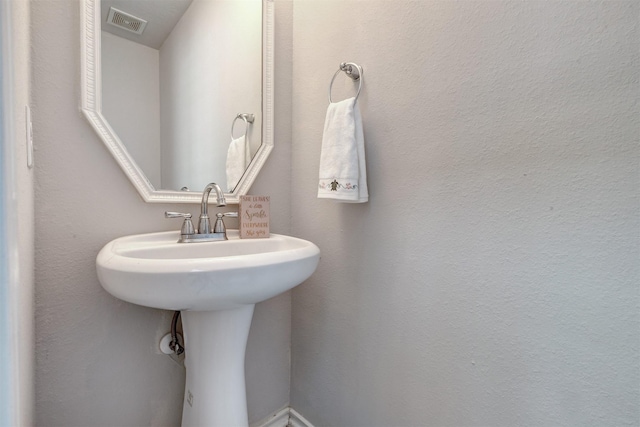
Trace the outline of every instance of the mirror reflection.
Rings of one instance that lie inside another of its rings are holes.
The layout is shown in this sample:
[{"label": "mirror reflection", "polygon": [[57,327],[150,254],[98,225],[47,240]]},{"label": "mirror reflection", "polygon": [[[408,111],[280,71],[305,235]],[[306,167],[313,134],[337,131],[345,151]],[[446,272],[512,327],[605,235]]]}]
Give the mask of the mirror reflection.
[{"label": "mirror reflection", "polygon": [[260,146],[262,137],[262,0],[102,0],[101,62],[102,74],[102,114],[155,189],[202,191],[207,182],[217,182],[227,191],[232,191]]}]

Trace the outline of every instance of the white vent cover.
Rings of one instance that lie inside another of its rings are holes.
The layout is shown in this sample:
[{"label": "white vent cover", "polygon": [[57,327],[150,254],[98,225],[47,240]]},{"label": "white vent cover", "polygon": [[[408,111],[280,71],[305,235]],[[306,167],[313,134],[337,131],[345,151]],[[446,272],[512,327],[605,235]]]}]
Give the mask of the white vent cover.
[{"label": "white vent cover", "polygon": [[139,35],[143,33],[147,23],[147,21],[112,7],[111,6],[107,20],[107,23],[122,29],[135,33]]}]

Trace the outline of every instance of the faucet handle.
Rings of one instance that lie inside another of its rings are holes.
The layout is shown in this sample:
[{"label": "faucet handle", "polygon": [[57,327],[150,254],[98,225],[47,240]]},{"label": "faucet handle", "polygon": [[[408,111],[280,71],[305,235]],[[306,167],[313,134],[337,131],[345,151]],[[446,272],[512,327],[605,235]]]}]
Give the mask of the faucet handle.
[{"label": "faucet handle", "polygon": [[182,218],[189,219],[193,216],[192,215],[191,213],[187,213],[173,212],[166,211],[165,214],[165,218]]},{"label": "faucet handle", "polygon": [[222,213],[217,213],[216,216],[216,221],[215,223],[213,232],[216,233],[225,233],[226,235],[226,228],[222,218],[223,218],[224,214]]},{"label": "faucet handle", "polygon": [[237,218],[238,216],[238,212],[227,212],[223,213],[217,213],[216,215],[216,219],[213,232],[216,233],[225,233],[225,240],[226,238],[226,227],[223,220],[223,217],[232,217]]},{"label": "faucet handle", "polygon": [[182,225],[181,231],[181,235],[191,235],[195,234],[194,226],[191,220],[192,215],[189,213],[169,212],[165,212],[165,218],[184,218],[184,221]]},{"label": "faucet handle", "polygon": [[216,233],[225,233],[226,235],[226,229],[225,225],[223,221],[223,217],[238,217],[238,212],[226,212],[224,213],[217,213],[216,216],[216,221],[215,223],[213,232]]}]

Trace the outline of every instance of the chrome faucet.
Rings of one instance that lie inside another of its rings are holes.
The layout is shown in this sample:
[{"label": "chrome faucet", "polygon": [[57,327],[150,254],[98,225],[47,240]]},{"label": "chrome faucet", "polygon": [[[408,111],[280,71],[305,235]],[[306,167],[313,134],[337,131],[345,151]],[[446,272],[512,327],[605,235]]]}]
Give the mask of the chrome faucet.
[{"label": "chrome faucet", "polygon": [[212,189],[216,191],[217,205],[218,207],[222,207],[226,206],[226,201],[223,192],[218,184],[214,183],[209,183],[203,191],[203,195],[201,205],[201,213],[199,218],[198,229],[198,234],[208,234],[212,233],[210,221],[208,214],[208,201],[210,193]]},{"label": "chrome faucet", "polygon": [[204,188],[201,206],[201,213],[199,218],[198,229],[194,230],[190,213],[165,212],[165,218],[184,218],[179,243],[205,242],[214,241],[227,240],[226,229],[223,220],[223,216],[232,217],[237,217],[239,213],[235,212],[217,213],[215,223],[212,230],[208,213],[208,201],[211,190],[215,190],[218,207],[226,206],[226,202],[223,191],[217,183],[210,183]]}]

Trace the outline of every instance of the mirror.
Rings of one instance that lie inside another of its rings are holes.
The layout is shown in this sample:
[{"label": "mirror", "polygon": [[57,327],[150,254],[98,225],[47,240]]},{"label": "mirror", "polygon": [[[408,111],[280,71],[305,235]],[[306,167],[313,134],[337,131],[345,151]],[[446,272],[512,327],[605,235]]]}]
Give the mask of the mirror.
[{"label": "mirror", "polygon": [[199,202],[206,183],[215,182],[225,188],[228,203],[238,203],[239,196],[247,193],[273,147],[273,0],[82,0],[82,111],[146,202]]}]

